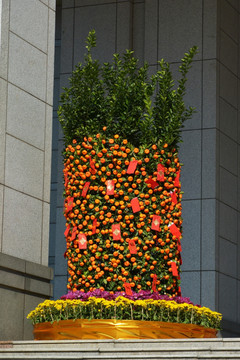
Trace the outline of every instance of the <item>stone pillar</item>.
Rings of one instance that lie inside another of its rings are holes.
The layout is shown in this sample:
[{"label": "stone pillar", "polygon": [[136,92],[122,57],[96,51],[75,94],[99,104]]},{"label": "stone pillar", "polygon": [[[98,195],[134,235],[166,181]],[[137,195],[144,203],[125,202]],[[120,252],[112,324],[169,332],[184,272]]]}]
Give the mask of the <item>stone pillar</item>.
[{"label": "stone pillar", "polygon": [[237,335],[240,336],[240,305],[239,301],[240,291],[240,179],[240,121],[239,117],[240,105],[239,91],[240,87],[240,40],[239,36],[240,32],[240,3],[223,0],[218,2],[218,27],[216,72],[217,76],[217,97],[216,150],[217,154],[216,159],[216,192],[217,204],[216,208],[217,220],[216,226],[217,244],[216,250],[217,294],[218,308],[224,315],[223,327],[227,336]]},{"label": "stone pillar", "polygon": [[25,321],[26,314],[44,299],[50,297],[52,292],[50,282],[52,275],[52,270],[48,267],[50,192],[51,151],[52,135],[52,115],[54,44],[55,22],[55,0],[20,0],[1,0],[0,5],[0,163],[0,271],[0,297],[1,301],[0,314],[0,340],[31,339],[32,326]]}]

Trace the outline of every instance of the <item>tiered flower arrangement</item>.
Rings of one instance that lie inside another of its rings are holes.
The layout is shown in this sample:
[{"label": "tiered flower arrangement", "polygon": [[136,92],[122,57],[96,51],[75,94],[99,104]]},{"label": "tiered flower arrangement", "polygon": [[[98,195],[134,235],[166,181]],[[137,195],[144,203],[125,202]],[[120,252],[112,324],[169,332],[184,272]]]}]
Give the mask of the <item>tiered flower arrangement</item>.
[{"label": "tiered flower arrangement", "polygon": [[77,298],[75,293],[64,296],[62,300],[53,301],[47,300],[39,305],[33,312],[29,314],[29,318],[34,319],[34,323],[51,322],[62,320],[91,319],[106,319],[151,321],[153,320],[167,322],[193,324],[216,329],[220,328],[220,318],[219,313],[214,312],[207,308],[193,305],[188,298],[176,298],[172,299],[167,296],[156,295],[155,297],[151,294],[140,293],[134,294],[131,298],[118,294],[111,294],[107,292],[102,292],[94,291],[89,293],[79,293]]},{"label": "tiered flower arrangement", "polygon": [[46,301],[29,314],[29,318],[35,323],[68,319],[97,319],[152,320],[190,323],[218,329],[220,325],[221,315],[208,309],[191,303],[189,299],[181,298],[180,277],[182,224],[181,189],[180,176],[181,166],[178,156],[178,147],[180,140],[180,131],[184,121],[191,117],[194,109],[186,107],[184,103],[186,76],[197,49],[193,48],[185,55],[179,68],[181,77],[175,90],[169,64],[162,60],[159,64],[160,69],[150,80],[147,73],[148,66],[139,67],[131,51],[127,51],[121,58],[118,54],[114,55],[113,64],[100,64],[92,58],[92,48],[96,45],[95,32],[91,31],[87,39],[87,52],[84,65],[78,64],[70,80],[70,87],[64,89],[59,115],[64,134],[66,146],[64,152],[64,213],[66,220],[66,228],[65,232],[67,248],[65,253],[68,263],[68,287],[69,293],[56,302]]}]

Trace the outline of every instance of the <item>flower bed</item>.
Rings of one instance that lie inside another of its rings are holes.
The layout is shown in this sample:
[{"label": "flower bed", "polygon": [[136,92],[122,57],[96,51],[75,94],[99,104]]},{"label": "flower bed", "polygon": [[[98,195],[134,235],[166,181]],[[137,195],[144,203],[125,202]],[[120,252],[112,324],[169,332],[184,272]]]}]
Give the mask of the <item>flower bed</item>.
[{"label": "flower bed", "polygon": [[92,319],[104,319],[127,320],[159,321],[166,322],[173,322],[198,325],[216,329],[220,328],[221,314],[214,312],[207,308],[185,303],[178,303],[173,300],[156,300],[152,299],[140,300],[131,300],[123,296],[119,296],[112,300],[107,300],[103,298],[97,298],[93,296],[84,301],[76,299],[70,300],[59,300],[55,301],[47,300],[40,305],[27,316],[34,324],[45,322],[52,322],[61,320]]},{"label": "flower bed", "polygon": [[61,300],[54,301],[48,300],[42,303],[28,315],[28,319],[31,320],[34,326],[34,336],[36,340],[105,339],[142,339],[187,338],[212,338],[216,337],[217,331],[220,327],[221,314],[214,312],[207,308],[195,305],[187,298],[176,297],[174,300],[166,295],[162,295],[148,291],[142,291],[128,295],[125,293],[111,293],[106,291],[97,290],[86,293],[75,291],[63,296]]}]

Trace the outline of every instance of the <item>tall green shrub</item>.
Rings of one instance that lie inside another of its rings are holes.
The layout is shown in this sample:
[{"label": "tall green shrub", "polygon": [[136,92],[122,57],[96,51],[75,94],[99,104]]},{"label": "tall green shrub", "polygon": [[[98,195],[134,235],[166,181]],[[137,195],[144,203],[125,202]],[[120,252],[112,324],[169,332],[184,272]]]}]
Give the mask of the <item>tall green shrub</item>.
[{"label": "tall green shrub", "polygon": [[194,109],[185,105],[184,100],[186,89],[187,74],[191,66],[193,58],[197,51],[195,46],[186,53],[181,61],[179,69],[181,76],[177,83],[176,89],[169,63],[163,60],[159,61],[159,69],[152,77],[148,79],[148,66],[147,62],[140,68],[138,61],[133,55],[133,51],[127,50],[122,56],[114,54],[112,63],[105,63],[101,65],[98,60],[93,60],[91,51],[96,45],[96,35],[93,29],[87,37],[86,46],[87,52],[84,58],[84,63],[78,63],[69,80],[70,84],[61,95],[61,104],[58,111],[59,119],[63,129],[66,144],[71,143],[74,138],[80,141],[86,136],[92,136],[97,133],[101,133],[103,127],[107,126],[106,135],[110,137],[117,133],[134,145],[138,146],[143,145],[167,143],[177,148],[180,138],[180,131],[184,122],[192,116]]}]

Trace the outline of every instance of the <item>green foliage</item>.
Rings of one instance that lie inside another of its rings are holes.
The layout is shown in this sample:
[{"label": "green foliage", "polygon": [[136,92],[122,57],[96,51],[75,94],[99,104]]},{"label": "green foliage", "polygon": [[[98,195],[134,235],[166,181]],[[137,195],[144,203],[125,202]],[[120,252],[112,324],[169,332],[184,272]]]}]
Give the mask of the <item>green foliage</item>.
[{"label": "green foliage", "polygon": [[186,76],[191,66],[193,58],[197,51],[197,47],[194,47],[189,50],[189,53],[185,53],[185,55],[179,68],[179,71],[182,77],[178,81],[178,85],[177,89],[174,89],[174,80],[168,63],[162,59],[159,63],[160,69],[156,74],[154,78],[157,85],[158,91],[157,91],[153,108],[153,116],[154,130],[157,135],[155,139],[155,143],[158,143],[159,139],[165,139],[164,141],[169,144],[174,144],[176,147],[180,140],[180,131],[183,126],[183,123],[188,119],[190,119],[195,110],[195,109],[191,107],[187,108],[183,99],[186,92],[186,87],[185,87],[187,79]]},{"label": "green foliage", "polygon": [[191,48],[181,61],[179,69],[181,75],[177,89],[174,89],[174,82],[169,63],[163,60],[159,62],[159,70],[149,80],[148,75],[148,63],[139,68],[138,60],[133,55],[133,51],[127,50],[122,56],[114,53],[112,63],[105,63],[101,66],[99,61],[92,59],[92,50],[96,45],[96,35],[93,29],[87,37],[86,46],[87,52],[84,57],[84,64],[78,63],[69,80],[70,84],[68,88],[64,88],[61,97],[61,105],[58,112],[60,122],[63,129],[66,144],[71,143],[74,138],[80,141],[86,136],[91,136],[102,132],[103,127],[107,126],[106,136],[112,137],[115,133],[126,139],[135,146],[167,143],[176,147],[180,139],[180,131],[185,121],[191,117],[194,111],[192,107],[186,108],[184,101],[184,96],[186,92],[186,77],[191,65],[193,58],[197,51],[196,47]]},{"label": "green foliage", "polygon": [[138,60],[133,57],[133,52],[128,49],[121,59],[119,54],[115,54],[113,60],[113,64],[105,63],[102,68],[103,76],[103,80],[105,85],[106,103],[107,112],[106,123],[107,128],[106,135],[110,137],[117,134],[124,138],[125,138],[138,145],[138,138],[140,130],[139,125],[145,111],[145,102],[146,96],[150,96],[153,94],[154,86],[147,81],[147,76],[148,67],[146,63],[143,67],[138,68]]},{"label": "green foliage", "polygon": [[96,45],[96,39],[95,32],[93,31],[88,34],[86,49],[87,49],[87,53],[84,58],[84,66],[80,62],[77,66],[69,80],[70,84],[68,88],[63,88],[64,91],[61,95],[61,105],[58,110],[59,118],[65,138],[66,143],[71,143],[74,138],[78,138],[80,139],[87,134],[94,134],[100,131],[105,124],[106,114],[106,103],[104,85],[101,76],[101,68],[98,61],[92,59],[91,51]]}]

